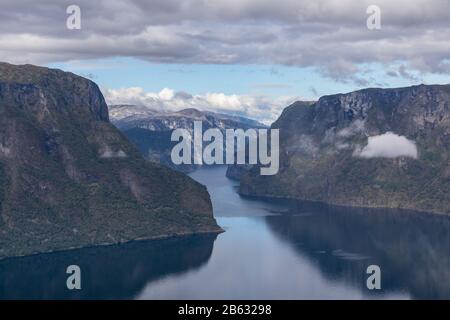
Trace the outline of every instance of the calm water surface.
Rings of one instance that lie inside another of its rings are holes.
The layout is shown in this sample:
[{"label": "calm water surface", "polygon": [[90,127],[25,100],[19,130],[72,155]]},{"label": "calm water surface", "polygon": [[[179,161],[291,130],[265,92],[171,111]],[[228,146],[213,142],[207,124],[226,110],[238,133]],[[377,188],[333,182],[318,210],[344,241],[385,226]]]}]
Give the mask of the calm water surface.
[{"label": "calm water surface", "polygon": [[[236,192],[237,183],[225,178],[225,168],[203,168],[190,175],[207,186],[211,195],[216,219],[226,232],[216,236],[199,236],[161,241],[138,242],[117,246],[93,248],[0,261],[0,298],[4,298],[119,299],[382,299],[450,298],[450,219],[446,217],[389,210],[376,210],[339,208],[307,203],[271,202],[241,198]],[[68,291],[65,287],[65,268],[70,264],[78,264],[82,270],[82,291]],[[382,289],[375,292],[366,288],[366,267],[372,264],[380,265],[382,274]]]}]

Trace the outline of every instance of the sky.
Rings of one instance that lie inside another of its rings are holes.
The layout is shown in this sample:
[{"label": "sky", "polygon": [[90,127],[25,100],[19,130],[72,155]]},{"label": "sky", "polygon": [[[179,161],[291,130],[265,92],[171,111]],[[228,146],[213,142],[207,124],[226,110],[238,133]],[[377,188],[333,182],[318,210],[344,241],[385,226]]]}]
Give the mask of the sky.
[{"label": "sky", "polygon": [[[109,104],[139,104],[169,110],[193,107],[248,116],[269,124],[276,119],[284,107],[297,100],[316,100],[323,95],[352,91],[367,87],[395,87],[419,84],[450,83],[450,0],[317,0],[313,1],[291,0],[117,0],[113,1],[63,0],[0,0],[0,61],[18,64],[30,63],[63,69],[91,79],[99,85]],[[81,29],[67,29],[66,22],[70,15],[66,11],[67,7],[74,4],[81,9]],[[367,20],[373,13],[366,10],[372,4],[380,9],[380,29],[367,28]]]}]

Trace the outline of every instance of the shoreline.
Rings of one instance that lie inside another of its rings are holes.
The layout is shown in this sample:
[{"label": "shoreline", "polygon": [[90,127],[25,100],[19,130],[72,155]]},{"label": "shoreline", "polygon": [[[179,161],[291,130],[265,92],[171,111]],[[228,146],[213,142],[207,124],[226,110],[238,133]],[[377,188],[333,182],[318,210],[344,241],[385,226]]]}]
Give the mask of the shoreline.
[{"label": "shoreline", "polygon": [[303,202],[313,204],[319,205],[330,206],[341,208],[361,209],[384,210],[392,210],[403,211],[406,213],[425,214],[439,216],[446,216],[450,218],[450,213],[448,213],[437,211],[428,211],[417,209],[405,207],[396,207],[374,206],[366,206],[347,204],[335,203],[316,200],[304,199],[292,197],[285,196],[269,195],[258,195],[242,193],[239,189],[238,194],[243,197],[251,199],[269,200],[273,199],[289,201]]},{"label": "shoreline", "polygon": [[205,231],[189,232],[185,232],[177,233],[169,235],[163,235],[148,237],[143,237],[129,240],[125,241],[113,242],[107,242],[96,244],[89,245],[75,246],[62,249],[58,249],[39,252],[28,254],[20,255],[4,256],[0,256],[0,263],[6,260],[13,259],[17,259],[34,256],[66,252],[84,249],[91,248],[113,246],[125,245],[134,242],[147,242],[167,240],[174,239],[179,239],[199,236],[218,235],[226,231],[220,227],[216,230]]}]

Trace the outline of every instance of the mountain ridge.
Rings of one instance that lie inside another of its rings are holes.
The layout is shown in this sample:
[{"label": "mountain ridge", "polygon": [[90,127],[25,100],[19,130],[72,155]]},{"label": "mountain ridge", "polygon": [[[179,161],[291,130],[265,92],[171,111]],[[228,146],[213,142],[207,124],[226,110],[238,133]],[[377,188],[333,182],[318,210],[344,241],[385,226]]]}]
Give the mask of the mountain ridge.
[{"label": "mountain ridge", "polygon": [[194,121],[202,121],[203,131],[212,128],[218,128],[223,132],[227,129],[241,129],[246,130],[250,128],[266,128],[265,125],[255,120],[244,117],[208,111],[203,111],[193,108],[189,108],[176,111],[160,111],[143,106],[129,105],[113,105],[108,107],[110,108],[110,116],[113,124],[122,131],[135,146],[140,150],[144,157],[178,171],[185,172],[191,172],[199,166],[192,164],[188,164],[176,165],[171,162],[171,150],[178,142],[171,141],[171,133],[176,129],[186,129],[193,135]]},{"label": "mountain ridge", "polygon": [[249,128],[254,127],[258,128],[267,127],[267,126],[255,120],[242,116],[238,116],[224,113],[208,111],[204,111],[194,108],[187,108],[176,111],[160,110],[154,109],[144,106],[128,104],[122,105],[109,105],[110,115],[112,123],[122,130],[139,127],[146,129],[151,129],[168,130],[176,128],[188,128],[185,126],[175,125],[163,127],[153,126],[148,124],[160,119],[183,118],[194,120],[210,121],[214,120],[218,123],[223,122],[229,122],[232,128],[231,122],[240,123]]},{"label": "mountain ridge", "polygon": [[[280,173],[272,177],[259,177],[254,170],[242,177],[240,191],[243,195],[283,197],[317,201],[346,206],[402,208],[430,212],[450,214],[450,85],[420,85],[410,87],[385,89],[375,88],[364,89],[349,93],[324,96],[314,103],[297,102],[287,107],[271,127],[280,129]],[[414,143],[419,151],[417,159],[401,156],[390,158],[376,156],[369,158],[359,156],[361,149],[368,147],[370,137],[384,137],[389,131]]]},{"label": "mountain ridge", "polygon": [[150,239],[197,233],[222,232],[213,218],[211,201],[205,187],[186,176],[156,164],[144,160],[138,151],[109,121],[108,108],[98,86],[91,81],[71,73],[29,65],[18,66],[5,63],[0,63],[0,231],[0,258],[63,250],[70,248],[119,243],[140,239]]}]

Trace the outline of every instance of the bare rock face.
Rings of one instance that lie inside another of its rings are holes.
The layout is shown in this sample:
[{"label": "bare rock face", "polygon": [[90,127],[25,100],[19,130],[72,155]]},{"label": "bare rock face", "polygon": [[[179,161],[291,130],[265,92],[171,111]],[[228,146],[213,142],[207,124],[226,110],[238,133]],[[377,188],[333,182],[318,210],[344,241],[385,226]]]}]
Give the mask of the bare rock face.
[{"label": "bare rock face", "polygon": [[[350,206],[404,208],[430,212],[450,214],[450,183],[449,174],[450,152],[450,85],[422,85],[405,88],[391,89],[366,89],[350,93],[325,96],[315,103],[297,102],[286,108],[272,127],[280,129],[280,172],[274,176],[259,176],[257,167],[242,178],[240,192],[247,195],[286,197]],[[402,154],[403,147],[414,148],[416,153]]]},{"label": "bare rock face", "polygon": [[148,239],[195,233],[221,232],[212,215],[212,207],[206,188],[186,176],[144,160],[140,154],[114,126],[109,123],[107,106],[100,91],[95,83],[70,73],[29,65],[17,66],[0,62],[0,258],[5,257],[94,245],[118,243],[138,239]]},{"label": "bare rock face", "polygon": [[[171,159],[171,151],[178,141],[171,141],[171,135],[174,129],[186,129],[193,135],[194,125],[194,121],[201,121],[203,129],[217,128],[224,133],[226,129],[241,129],[246,130],[250,128],[266,128],[266,126],[254,120],[244,117],[199,110],[192,108],[184,109],[176,112],[160,111],[143,106],[129,105],[109,105],[111,121],[141,152],[143,156],[150,160],[164,165],[172,169],[183,172],[191,172],[198,168],[198,165],[192,164],[184,164],[174,165]],[[194,153],[191,157],[193,161]]]}]

